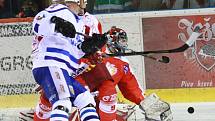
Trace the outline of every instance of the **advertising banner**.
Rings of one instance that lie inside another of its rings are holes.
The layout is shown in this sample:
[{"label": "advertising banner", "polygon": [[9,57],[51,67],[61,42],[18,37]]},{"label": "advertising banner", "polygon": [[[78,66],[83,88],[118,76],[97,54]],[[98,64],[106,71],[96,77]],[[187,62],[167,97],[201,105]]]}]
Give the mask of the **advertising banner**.
[{"label": "advertising banner", "polygon": [[[0,83],[0,108],[16,107],[20,107],[29,106],[35,105],[35,101],[37,100],[36,96],[31,96],[35,93],[34,89],[36,85],[31,70],[32,66],[31,51],[31,44],[33,35],[30,22],[21,22],[19,23],[1,23],[0,26],[0,38],[1,36],[0,43],[0,78],[1,76]],[[29,103],[26,104],[25,101]]]},{"label": "advertising banner", "polygon": [[164,89],[187,88],[196,88],[215,87],[215,77],[214,73],[215,69],[215,37],[214,39],[215,31],[215,15],[195,15],[193,16],[184,16],[162,17],[146,18],[142,18],[143,35],[144,45],[144,50],[156,50],[171,49],[176,48],[182,46],[186,42],[196,26],[198,26],[202,29],[200,30],[201,36],[197,40],[192,47],[188,48],[186,51],[179,53],[163,54],[159,54],[155,55],[156,57],[167,56],[170,58],[170,62],[167,64],[159,63],[155,61],[145,58],[145,71],[146,85],[146,89]]}]

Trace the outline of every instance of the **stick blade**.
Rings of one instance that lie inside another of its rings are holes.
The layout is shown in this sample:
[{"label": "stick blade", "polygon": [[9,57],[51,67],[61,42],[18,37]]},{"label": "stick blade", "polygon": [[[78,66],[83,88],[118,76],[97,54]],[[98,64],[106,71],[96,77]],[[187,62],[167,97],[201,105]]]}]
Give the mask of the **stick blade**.
[{"label": "stick blade", "polygon": [[162,56],[162,62],[165,63],[169,63],[170,61],[169,57],[165,56]]}]

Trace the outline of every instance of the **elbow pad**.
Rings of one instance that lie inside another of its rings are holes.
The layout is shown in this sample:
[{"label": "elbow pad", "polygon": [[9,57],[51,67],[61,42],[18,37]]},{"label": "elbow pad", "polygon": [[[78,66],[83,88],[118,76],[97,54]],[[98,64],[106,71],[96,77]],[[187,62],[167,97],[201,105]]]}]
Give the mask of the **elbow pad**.
[{"label": "elbow pad", "polygon": [[108,39],[107,40],[106,34],[93,34],[92,37],[84,38],[86,39],[82,42],[81,47],[82,51],[87,54],[92,54],[99,50],[106,44]]}]

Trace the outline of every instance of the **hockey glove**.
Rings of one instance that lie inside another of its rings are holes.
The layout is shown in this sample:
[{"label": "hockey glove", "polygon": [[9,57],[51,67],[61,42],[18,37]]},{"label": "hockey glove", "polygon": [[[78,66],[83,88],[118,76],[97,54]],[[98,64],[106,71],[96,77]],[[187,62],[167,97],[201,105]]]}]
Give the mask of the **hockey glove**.
[{"label": "hockey glove", "polygon": [[73,24],[72,23],[61,18],[56,16],[53,16],[50,21],[52,22],[50,23],[55,23],[55,32],[59,32],[60,33],[64,36],[67,37],[74,38],[76,33],[76,30]]},{"label": "hockey glove", "polygon": [[171,121],[173,120],[172,113],[170,109],[170,105],[168,103],[161,100],[160,101],[159,97],[154,93],[148,96],[143,100],[141,101],[139,106],[141,110],[142,109],[145,113],[145,117],[147,120],[164,121]]},{"label": "hockey glove", "polygon": [[85,38],[85,39],[80,46],[82,46],[79,48],[81,48],[83,52],[84,52],[88,55],[93,54],[97,51],[101,49],[107,42],[108,38],[107,40],[106,34],[101,34],[103,35],[99,34],[93,34],[92,37],[89,37]]}]

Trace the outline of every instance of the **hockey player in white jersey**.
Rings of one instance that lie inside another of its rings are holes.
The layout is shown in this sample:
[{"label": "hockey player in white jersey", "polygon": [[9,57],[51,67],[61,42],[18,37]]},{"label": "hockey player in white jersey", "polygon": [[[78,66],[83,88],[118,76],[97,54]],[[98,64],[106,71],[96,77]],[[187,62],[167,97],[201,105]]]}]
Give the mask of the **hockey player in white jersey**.
[{"label": "hockey player in white jersey", "polygon": [[83,65],[77,61],[86,54],[91,54],[96,52],[99,48],[103,47],[107,40],[106,35],[101,35],[93,34],[91,38],[85,38],[85,41],[83,36],[76,34],[78,32],[83,32],[83,26],[82,22],[79,18],[76,13],[79,9],[78,3],[74,2],[66,2],[66,6],[62,4],[54,4],[50,6],[36,15],[33,21],[33,31],[36,35],[34,39],[32,44],[33,48],[32,54],[33,60],[33,70],[32,68],[33,75],[37,83],[41,86],[45,93],[45,96],[48,98],[52,105],[52,111],[50,117],[50,121],[54,121],[58,120],[63,121],[68,121],[69,116],[69,112],[71,111],[72,104],[77,107],[80,111],[81,120],[94,121],[100,121],[95,109],[95,102],[93,98],[89,92],[73,78],[72,79],[71,75],[77,75],[86,68],[84,63]]}]

